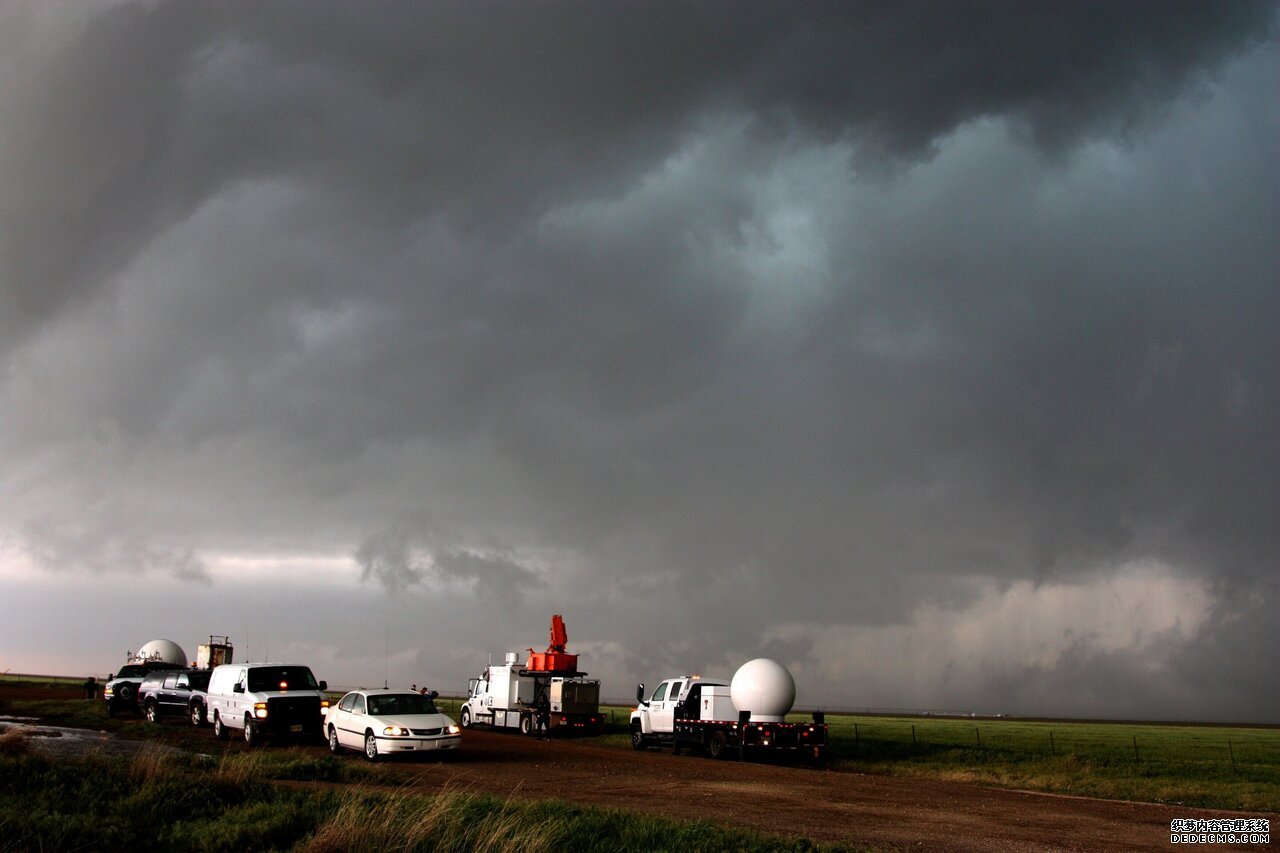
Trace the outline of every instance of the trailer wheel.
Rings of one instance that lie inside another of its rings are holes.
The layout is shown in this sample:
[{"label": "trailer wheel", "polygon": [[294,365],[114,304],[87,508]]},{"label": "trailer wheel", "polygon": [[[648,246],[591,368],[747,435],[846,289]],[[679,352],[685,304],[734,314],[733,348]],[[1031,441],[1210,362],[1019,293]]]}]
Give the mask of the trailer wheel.
[{"label": "trailer wheel", "polygon": [[519,729],[522,734],[531,736],[535,734],[535,728],[532,716],[527,714],[521,716],[519,724]]},{"label": "trailer wheel", "polygon": [[708,749],[712,758],[719,759],[727,757],[728,749],[726,734],[722,731],[715,731],[710,736],[708,744]]},{"label": "trailer wheel", "polygon": [[640,725],[633,725],[631,731],[631,742],[633,749],[640,751],[645,749],[647,744]]},{"label": "trailer wheel", "polygon": [[467,729],[471,728],[472,724],[470,709],[464,706],[460,712],[460,724],[462,728]]}]

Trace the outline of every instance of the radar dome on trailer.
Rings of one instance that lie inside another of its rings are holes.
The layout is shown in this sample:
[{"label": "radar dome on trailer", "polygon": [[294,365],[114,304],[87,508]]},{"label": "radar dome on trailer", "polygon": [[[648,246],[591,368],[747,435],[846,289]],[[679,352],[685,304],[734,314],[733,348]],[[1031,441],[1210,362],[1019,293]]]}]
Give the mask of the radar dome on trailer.
[{"label": "radar dome on trailer", "polygon": [[188,659],[184,650],[176,642],[165,639],[158,639],[147,642],[139,649],[134,658],[135,662],[158,661],[183,666],[188,665]]},{"label": "radar dome on trailer", "polygon": [[794,679],[789,671],[778,662],[765,658],[756,658],[742,665],[733,676],[730,687],[730,695],[734,706],[740,711],[749,711],[751,721],[781,722],[793,705],[796,691]]}]

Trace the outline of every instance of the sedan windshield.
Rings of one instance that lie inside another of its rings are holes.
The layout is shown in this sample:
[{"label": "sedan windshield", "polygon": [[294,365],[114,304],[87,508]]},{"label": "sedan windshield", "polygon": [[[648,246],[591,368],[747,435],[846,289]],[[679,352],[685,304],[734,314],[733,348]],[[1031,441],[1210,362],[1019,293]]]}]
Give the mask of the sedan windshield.
[{"label": "sedan windshield", "polygon": [[419,694],[409,693],[404,694],[372,695],[368,697],[368,709],[370,714],[384,716],[431,714],[438,713],[431,699]]},{"label": "sedan windshield", "polygon": [[310,669],[304,666],[284,666],[282,667],[257,667],[249,670],[247,689],[251,692],[258,692],[292,690],[318,690],[318,685]]}]

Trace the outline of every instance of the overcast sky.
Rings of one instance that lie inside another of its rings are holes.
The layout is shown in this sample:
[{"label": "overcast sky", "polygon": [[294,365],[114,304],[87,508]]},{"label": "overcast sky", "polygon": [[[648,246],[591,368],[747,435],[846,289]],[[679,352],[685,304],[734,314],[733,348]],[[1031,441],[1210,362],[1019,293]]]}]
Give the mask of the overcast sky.
[{"label": "overcast sky", "polygon": [[802,705],[1280,722],[1280,53],[1276,3],[666,3],[36,2],[0,2],[0,670],[105,674],[148,639],[173,638],[191,654],[208,633],[230,634],[241,658],[303,661],[336,686],[422,683],[457,693],[493,653],[545,645],[550,614],[565,614],[571,648],[611,698],[684,671],[729,676],[742,661],[768,654],[793,669]]}]

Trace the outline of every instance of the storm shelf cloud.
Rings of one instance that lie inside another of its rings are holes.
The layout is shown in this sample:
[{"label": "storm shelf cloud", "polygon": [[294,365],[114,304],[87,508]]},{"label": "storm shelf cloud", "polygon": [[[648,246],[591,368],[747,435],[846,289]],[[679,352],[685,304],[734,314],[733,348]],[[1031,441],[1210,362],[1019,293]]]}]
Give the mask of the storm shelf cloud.
[{"label": "storm shelf cloud", "polygon": [[[225,633],[301,654],[330,684],[361,683],[369,666],[404,681],[459,685],[493,653],[540,645],[549,614],[561,612],[609,698],[676,671],[723,671],[765,653],[794,669],[804,704],[1275,722],[1280,699],[1280,442],[1280,100],[1280,9],[1275,2],[539,3],[122,3],[8,3],[0,11],[0,670],[98,669],[153,636]],[[114,617],[128,595],[181,604],[151,624]],[[271,622],[272,599],[345,622],[335,634],[301,617]]]}]

